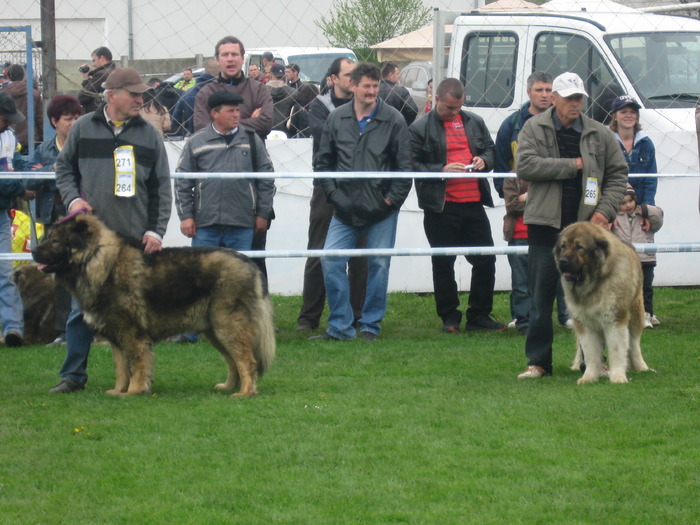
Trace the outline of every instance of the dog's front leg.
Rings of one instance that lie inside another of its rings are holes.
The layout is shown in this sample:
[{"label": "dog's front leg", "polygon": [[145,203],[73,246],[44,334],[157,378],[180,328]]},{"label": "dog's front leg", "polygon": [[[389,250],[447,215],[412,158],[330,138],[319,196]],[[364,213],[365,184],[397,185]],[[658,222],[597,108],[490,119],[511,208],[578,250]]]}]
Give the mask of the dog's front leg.
[{"label": "dog's front leg", "polygon": [[598,381],[602,370],[602,354],[604,346],[603,335],[589,329],[582,329],[580,332],[577,325],[577,336],[586,366],[583,376],[577,381],[578,385]]},{"label": "dog's front leg", "polygon": [[116,381],[114,389],[105,392],[110,395],[124,395],[127,391],[130,382],[128,361],[123,351],[119,346],[112,344],[111,348],[115,367]]},{"label": "dog's front leg", "polygon": [[618,322],[606,332],[606,341],[608,349],[610,364],[610,371],[609,375],[611,383],[627,383],[628,381],[626,374],[628,363],[629,335],[627,322]]},{"label": "dog's front leg", "polygon": [[134,340],[128,354],[129,360],[131,367],[131,375],[129,385],[125,395],[134,395],[150,393],[153,375],[154,365],[154,357],[151,343],[140,340]]}]

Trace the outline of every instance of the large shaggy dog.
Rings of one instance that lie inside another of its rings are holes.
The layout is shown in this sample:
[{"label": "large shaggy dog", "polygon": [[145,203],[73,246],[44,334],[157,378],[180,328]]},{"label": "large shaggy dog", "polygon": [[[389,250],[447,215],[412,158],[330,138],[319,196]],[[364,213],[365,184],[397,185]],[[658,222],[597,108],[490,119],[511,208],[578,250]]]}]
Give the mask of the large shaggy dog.
[{"label": "large shaggy dog", "polygon": [[13,279],[17,286],[23,303],[24,341],[27,345],[45,344],[54,340],[56,336],[54,299],[55,295],[55,285],[52,276],[39,271],[36,265],[30,264],[22,264],[14,271]]},{"label": "large shaggy dog", "polygon": [[81,214],[54,226],[32,253],[44,272],[55,273],[57,282],[61,283],[77,298],[87,323],[111,343],[116,371],[116,386],[107,394],[124,395],[147,393],[151,390],[154,362],[152,347],[154,343],[167,337],[185,332],[202,332],[223,356],[228,366],[228,379],[214,388],[221,390],[241,389],[234,397],[256,395],[256,378],[268,368],[275,354],[275,342],[272,307],[261,274],[252,261],[232,250],[213,248],[169,248],[147,255],[136,245],[113,232],[94,216]]},{"label": "large shaggy dog", "polygon": [[597,381],[601,375],[603,347],[607,344],[610,367],[609,378],[612,383],[625,383],[628,358],[632,369],[639,371],[650,371],[642,356],[640,342],[644,324],[644,311],[642,293],[642,271],[639,259],[634,250],[602,227],[588,222],[581,222],[570,225],[562,231],[554,250],[555,261],[561,274],[568,310],[573,321],[579,350],[583,355],[577,354],[577,361],[585,357],[586,369],[582,377],[578,380],[579,384]]}]

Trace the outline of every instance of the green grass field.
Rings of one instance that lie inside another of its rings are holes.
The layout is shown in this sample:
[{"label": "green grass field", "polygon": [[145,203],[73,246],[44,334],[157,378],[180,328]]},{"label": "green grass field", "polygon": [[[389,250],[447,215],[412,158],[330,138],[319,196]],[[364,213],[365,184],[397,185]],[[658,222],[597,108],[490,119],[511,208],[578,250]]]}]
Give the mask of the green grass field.
[{"label": "green grass field", "polygon": [[[700,351],[699,290],[661,288],[656,291],[656,312],[663,325],[645,333],[641,344],[646,361],[657,373],[630,373],[630,384],[575,385],[580,373],[568,370],[575,349],[572,332],[556,327],[554,376],[534,381],[518,381],[515,376],[525,368],[524,337],[509,333],[443,335],[431,295],[391,294],[382,336],[378,342],[311,342],[294,331],[300,297],[274,297],[278,332],[278,357],[269,373],[259,381],[257,398],[238,400],[213,391],[213,385],[226,377],[222,357],[208,345],[157,345],[154,395],[122,399],[103,394],[115,381],[111,354],[105,345],[92,348],[87,391],[69,395],[49,395],[64,355],[63,348],[0,348],[3,369],[0,402],[0,523],[23,524],[182,524],[333,524],[337,523],[484,524],[694,524],[700,523]],[[501,321],[508,320],[508,294],[496,294],[495,315]]]}]

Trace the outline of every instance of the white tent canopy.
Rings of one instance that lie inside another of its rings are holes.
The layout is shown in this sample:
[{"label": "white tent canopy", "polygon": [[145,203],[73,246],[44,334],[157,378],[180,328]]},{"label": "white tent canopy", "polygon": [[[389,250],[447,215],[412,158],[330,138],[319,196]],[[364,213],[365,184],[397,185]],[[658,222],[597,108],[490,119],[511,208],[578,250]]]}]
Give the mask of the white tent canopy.
[{"label": "white tent canopy", "polygon": [[[433,26],[429,25],[417,30],[382,42],[370,47],[376,51],[377,58],[380,62],[393,61],[401,62],[420,61],[432,61],[433,47]],[[448,25],[445,29],[446,35],[451,34],[452,26]],[[450,47],[446,45],[446,53]]]}]

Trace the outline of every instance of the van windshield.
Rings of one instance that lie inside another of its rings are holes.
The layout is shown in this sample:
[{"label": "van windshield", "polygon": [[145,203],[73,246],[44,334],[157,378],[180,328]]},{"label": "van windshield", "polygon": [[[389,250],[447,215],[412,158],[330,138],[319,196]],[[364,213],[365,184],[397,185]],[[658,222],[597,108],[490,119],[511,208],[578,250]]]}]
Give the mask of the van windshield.
[{"label": "van windshield", "polygon": [[339,53],[323,53],[296,55],[292,55],[288,56],[289,63],[293,63],[298,65],[300,69],[300,78],[306,82],[312,82],[319,84],[325,75],[331,64],[336,58],[343,57],[355,61],[356,57],[351,53]]},{"label": "van windshield", "polygon": [[653,108],[693,108],[700,100],[700,33],[684,32],[672,33],[638,33],[608,37],[609,44],[646,107]]}]

